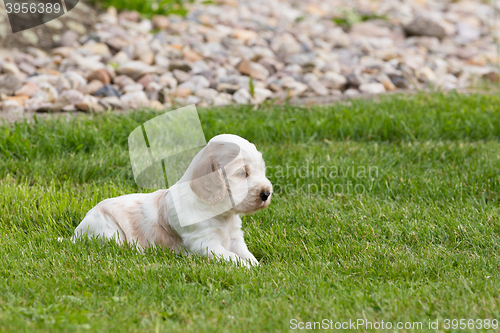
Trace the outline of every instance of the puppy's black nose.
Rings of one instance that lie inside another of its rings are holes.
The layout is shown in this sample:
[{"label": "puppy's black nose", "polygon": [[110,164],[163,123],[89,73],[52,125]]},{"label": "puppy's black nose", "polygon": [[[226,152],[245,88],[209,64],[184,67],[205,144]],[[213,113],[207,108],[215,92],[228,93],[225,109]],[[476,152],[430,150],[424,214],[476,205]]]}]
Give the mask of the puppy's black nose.
[{"label": "puppy's black nose", "polygon": [[266,201],[269,196],[270,196],[270,192],[266,191],[262,191],[260,194],[260,197],[262,201]]}]

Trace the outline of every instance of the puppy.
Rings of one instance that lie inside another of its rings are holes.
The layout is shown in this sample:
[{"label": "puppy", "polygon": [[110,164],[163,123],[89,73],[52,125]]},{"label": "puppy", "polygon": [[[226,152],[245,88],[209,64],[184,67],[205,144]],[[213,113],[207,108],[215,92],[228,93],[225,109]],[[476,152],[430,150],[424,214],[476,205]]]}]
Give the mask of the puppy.
[{"label": "puppy", "polygon": [[104,200],[90,210],[76,229],[74,238],[84,235],[103,238],[109,240],[114,239],[118,244],[133,243],[140,248],[163,246],[177,252],[189,251],[193,253],[240,263],[248,267],[259,263],[248,249],[244,240],[240,215],[252,214],[267,207],[270,203],[272,192],[272,185],[265,175],[265,164],[261,154],[252,143],[236,135],[224,134],[212,138],[209,142],[195,157],[180,180],[168,190],[161,190],[148,194],[132,194]]}]

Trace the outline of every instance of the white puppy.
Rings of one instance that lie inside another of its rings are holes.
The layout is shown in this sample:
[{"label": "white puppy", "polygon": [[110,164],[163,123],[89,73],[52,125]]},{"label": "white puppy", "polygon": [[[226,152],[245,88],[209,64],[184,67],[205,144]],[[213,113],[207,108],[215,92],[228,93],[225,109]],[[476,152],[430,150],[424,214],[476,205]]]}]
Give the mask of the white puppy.
[{"label": "white puppy", "polygon": [[[166,190],[161,190],[148,194],[132,194],[104,200],[90,210],[75,231],[75,237],[85,235],[116,240],[120,245],[125,242],[134,243],[141,248],[158,245],[166,247],[176,252],[187,250],[200,255],[206,255],[242,263],[247,266],[258,265],[258,261],[248,249],[244,240],[240,215],[252,214],[268,206],[271,198],[272,186],[265,174],[265,164],[261,154],[252,143],[236,135],[223,134],[215,137],[197,154],[178,183]],[[228,197],[231,203],[228,209],[215,209],[222,201],[229,202]],[[178,188],[176,197],[172,195],[174,188]],[[186,191],[186,184],[190,190]]]}]

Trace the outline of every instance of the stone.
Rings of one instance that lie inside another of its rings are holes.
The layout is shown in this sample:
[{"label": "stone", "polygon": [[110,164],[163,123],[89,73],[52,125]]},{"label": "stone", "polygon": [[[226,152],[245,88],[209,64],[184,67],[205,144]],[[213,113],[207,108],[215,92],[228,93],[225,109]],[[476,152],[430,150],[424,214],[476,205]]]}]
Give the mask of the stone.
[{"label": "stone", "polygon": [[229,94],[224,92],[219,94],[214,98],[213,103],[214,106],[225,106],[231,104],[232,100],[232,96]]},{"label": "stone", "polygon": [[173,74],[176,80],[181,83],[188,81],[190,78],[192,76],[184,71],[175,69],[174,71],[173,69]]},{"label": "stone", "polygon": [[126,86],[122,88],[123,92],[126,93],[137,91],[142,91],[144,90],[144,86],[142,84],[138,83],[134,83]]},{"label": "stone", "polygon": [[174,96],[177,97],[184,98],[190,95],[191,95],[192,91],[190,87],[185,86],[183,87],[178,87],[175,91]]},{"label": "stone", "polygon": [[101,81],[97,80],[93,80],[87,84],[83,89],[81,89],[83,93],[90,95],[93,95],[95,92],[104,87],[104,83]]},{"label": "stone", "polygon": [[216,88],[218,92],[225,92],[231,94],[231,95],[235,93],[239,88],[239,87],[240,86],[227,83],[219,83]]},{"label": "stone", "polygon": [[37,84],[36,84],[32,82],[28,82],[15,91],[15,94],[16,96],[23,95],[27,96],[31,98],[34,94],[40,90],[40,89]]},{"label": "stone", "polygon": [[197,52],[189,49],[188,49],[183,52],[183,58],[188,61],[191,62],[195,62],[203,59],[203,56]]},{"label": "stone", "polygon": [[348,89],[344,91],[344,96],[349,97],[354,97],[360,95],[360,92],[356,89],[351,89],[353,88],[349,89]]},{"label": "stone", "polygon": [[296,81],[293,77],[289,76],[285,76],[287,77],[283,77],[280,81],[281,86],[286,90],[288,90],[288,96],[291,97],[298,97],[302,95],[308,88],[306,84]]},{"label": "stone", "polygon": [[164,29],[168,28],[169,24],[169,20],[167,16],[161,15],[154,15],[152,18],[152,24],[154,29]]},{"label": "stone", "polygon": [[130,77],[135,80],[146,74],[153,73],[156,71],[156,68],[139,61],[130,61],[120,65],[116,70],[117,75],[126,75]]},{"label": "stone", "polygon": [[104,107],[101,105],[96,103],[84,102],[80,102],[76,104],[75,105],[76,109],[80,111],[88,112],[93,113],[98,113],[104,111]]},{"label": "stone", "polygon": [[247,89],[239,89],[238,91],[233,94],[232,99],[238,104],[249,104],[252,97],[250,93]]},{"label": "stone", "polygon": [[418,16],[412,21],[407,25],[404,28],[407,34],[411,36],[428,36],[435,37],[442,40],[446,35],[446,31],[442,24],[437,20],[429,18],[425,16]]},{"label": "stone", "polygon": [[467,22],[457,22],[456,27],[457,31],[457,35],[456,38],[461,44],[465,44],[476,41],[481,37],[481,29],[478,27],[471,24]]},{"label": "stone", "polygon": [[23,62],[19,64],[18,67],[21,71],[29,75],[32,75],[36,73],[36,67],[28,63],[24,62]]},{"label": "stone", "polygon": [[344,76],[340,74],[336,73],[332,71],[329,71],[325,73],[321,79],[321,81],[327,88],[332,89],[340,90],[344,88],[346,86],[347,82],[347,78]]},{"label": "stone", "polygon": [[148,65],[152,65],[154,63],[155,59],[155,53],[149,50],[148,51],[142,52],[139,56],[139,60],[144,63]]},{"label": "stone", "polygon": [[9,62],[4,62],[1,69],[2,73],[7,74],[13,74],[18,76],[21,72],[17,66],[16,65],[16,64]]},{"label": "stone", "polygon": [[63,104],[65,105],[70,104],[74,105],[84,100],[84,94],[79,91],[74,89],[69,89],[71,90],[66,90],[61,93],[56,101],[56,104]]},{"label": "stone", "polygon": [[112,109],[123,109],[123,104],[121,100],[118,97],[114,96],[109,96],[100,99],[99,102],[102,105],[107,109],[111,108]]},{"label": "stone", "polygon": [[389,28],[380,26],[371,21],[364,21],[366,22],[361,22],[353,25],[350,30],[349,32],[352,34],[358,34],[362,36],[371,37],[386,37],[390,35],[391,31]]},{"label": "stone", "polygon": [[270,73],[269,72],[267,68],[266,68],[262,65],[258,63],[252,62],[248,60],[244,60],[240,62],[240,63],[237,67],[238,71],[243,74],[247,75],[255,79],[264,81],[265,80],[266,80]]},{"label": "stone", "polygon": [[111,96],[120,97],[120,96],[119,92],[111,85],[110,84],[103,86],[103,87],[95,92],[94,93],[93,95],[99,97],[107,97]]},{"label": "stone", "polygon": [[386,91],[383,84],[379,83],[364,83],[359,86],[359,91],[366,94],[380,94],[386,92]]},{"label": "stone", "polygon": [[143,76],[136,82],[142,85],[145,89],[154,79],[152,74],[147,74]]},{"label": "stone", "polygon": [[108,73],[105,69],[97,69],[99,70],[92,71],[88,77],[87,75],[87,79],[88,81],[97,80],[101,81],[104,85],[108,84],[111,82],[110,77]]},{"label": "stone", "polygon": [[67,31],[63,33],[59,42],[60,45],[63,46],[67,46],[72,47],[76,45],[77,45],[79,37],[78,33],[72,30],[67,30]]},{"label": "stone", "polygon": [[64,58],[67,58],[71,56],[76,50],[74,47],[68,46],[62,46],[54,49],[53,49],[51,54],[54,56],[58,55]]},{"label": "stone", "polygon": [[25,101],[31,98],[30,97],[25,95],[19,95],[15,96],[8,96],[6,100],[7,101],[13,101],[17,102],[19,106],[24,106],[24,101]]},{"label": "stone", "polygon": [[8,100],[0,103],[1,109],[4,112],[6,112],[14,114],[23,114],[24,112],[24,108],[16,101],[12,100]]},{"label": "stone", "polygon": [[108,45],[107,45],[103,43],[88,43],[80,48],[91,53],[92,54],[104,56],[103,55],[111,55]]},{"label": "stone", "polygon": [[260,104],[272,96],[272,92],[270,90],[262,88],[255,88],[254,90],[254,94],[251,100],[253,104]]},{"label": "stone", "polygon": [[190,77],[188,81],[192,86],[192,91],[196,93],[198,90],[202,89],[209,88],[210,84],[210,81],[205,77],[201,75],[195,75],[191,77]]},{"label": "stone", "polygon": [[117,85],[121,88],[122,88],[127,85],[133,84],[136,82],[129,77],[129,76],[124,75],[120,75],[118,76],[117,76],[113,79],[113,83]]},{"label": "stone", "polygon": [[157,100],[153,100],[149,102],[149,108],[156,110],[163,110],[164,108],[163,104]]},{"label": "stone", "polygon": [[135,91],[133,92],[127,93],[121,96],[120,99],[123,104],[124,109],[134,109],[140,107],[147,107],[149,104],[149,100],[145,92],[141,91]]},{"label": "stone", "polygon": [[21,81],[16,75],[12,74],[2,74],[4,75],[0,75],[0,94],[2,94],[13,95],[15,91],[21,87],[22,83]]}]

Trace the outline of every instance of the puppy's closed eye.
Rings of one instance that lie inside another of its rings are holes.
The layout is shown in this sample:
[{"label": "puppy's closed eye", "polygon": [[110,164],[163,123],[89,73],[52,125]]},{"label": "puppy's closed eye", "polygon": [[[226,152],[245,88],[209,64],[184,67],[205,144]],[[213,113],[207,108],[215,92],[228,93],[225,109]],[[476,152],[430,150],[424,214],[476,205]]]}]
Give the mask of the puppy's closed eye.
[{"label": "puppy's closed eye", "polygon": [[242,169],[238,169],[234,174],[234,176],[240,177],[243,178],[247,178],[249,175],[246,169],[244,168],[240,168]]}]

